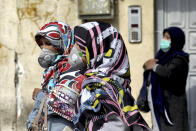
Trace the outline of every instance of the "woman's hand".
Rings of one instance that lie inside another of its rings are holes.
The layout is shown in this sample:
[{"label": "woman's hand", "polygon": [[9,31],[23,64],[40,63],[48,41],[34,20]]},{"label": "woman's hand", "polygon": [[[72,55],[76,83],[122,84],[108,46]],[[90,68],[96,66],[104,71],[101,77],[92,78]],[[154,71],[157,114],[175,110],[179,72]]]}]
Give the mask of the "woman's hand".
[{"label": "woman's hand", "polygon": [[32,93],[32,98],[34,101],[37,95],[42,89],[38,88],[34,88],[33,95]]},{"label": "woman's hand", "polygon": [[146,70],[152,70],[155,65],[157,64],[158,60],[159,59],[156,59],[152,58],[154,59],[149,59],[149,60],[145,62],[143,68]]}]

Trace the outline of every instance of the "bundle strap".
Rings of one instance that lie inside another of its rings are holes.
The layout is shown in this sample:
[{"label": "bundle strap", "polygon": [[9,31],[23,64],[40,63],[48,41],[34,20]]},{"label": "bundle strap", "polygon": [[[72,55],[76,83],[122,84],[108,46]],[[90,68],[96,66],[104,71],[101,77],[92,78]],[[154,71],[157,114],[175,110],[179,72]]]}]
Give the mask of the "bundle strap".
[{"label": "bundle strap", "polygon": [[[32,124],[32,131],[38,131],[41,129],[38,128],[38,124],[43,108],[43,107],[48,96],[47,94],[46,94],[43,99],[40,106],[38,113]],[[45,109],[47,109],[47,105],[45,105]],[[47,112],[44,113],[47,114]],[[47,131],[47,127],[46,130]],[[47,118],[47,115],[46,116]],[[45,117],[44,118],[45,120]],[[46,120],[46,122],[47,122],[47,121]],[[46,123],[46,125],[47,125],[47,124]]]},{"label": "bundle strap", "polygon": [[44,111],[45,115],[44,113],[44,131],[47,131],[47,105],[45,105],[44,109],[45,107]]}]

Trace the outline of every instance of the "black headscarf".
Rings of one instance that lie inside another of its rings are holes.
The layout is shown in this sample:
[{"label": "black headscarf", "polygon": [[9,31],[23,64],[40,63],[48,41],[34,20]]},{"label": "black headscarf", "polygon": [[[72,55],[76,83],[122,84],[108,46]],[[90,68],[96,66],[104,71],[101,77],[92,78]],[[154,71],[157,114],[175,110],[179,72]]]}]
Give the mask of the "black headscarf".
[{"label": "black headscarf", "polygon": [[164,29],[163,34],[163,35],[167,32],[169,33],[171,40],[171,49],[169,50],[176,51],[181,51],[183,49],[185,42],[185,35],[183,31],[178,27],[171,27]]},{"label": "black headscarf", "polygon": [[166,53],[161,50],[158,51],[155,58],[158,59],[159,59],[159,60],[158,64],[160,64],[159,62],[161,62],[161,61],[166,59],[173,54],[178,53],[180,52],[180,56],[182,54],[186,57],[188,57],[188,54],[183,51],[183,48],[185,44],[185,35],[183,31],[183,30],[178,27],[171,27],[164,29],[163,33],[163,37],[166,32],[170,35],[171,41],[171,47],[167,53],[166,51]]}]

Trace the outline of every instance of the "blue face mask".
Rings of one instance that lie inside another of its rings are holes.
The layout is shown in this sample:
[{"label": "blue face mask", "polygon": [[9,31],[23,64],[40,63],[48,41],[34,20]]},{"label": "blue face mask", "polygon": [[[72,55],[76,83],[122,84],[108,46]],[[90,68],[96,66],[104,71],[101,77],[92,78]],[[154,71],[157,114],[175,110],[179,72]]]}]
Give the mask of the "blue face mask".
[{"label": "blue face mask", "polygon": [[163,39],[160,41],[160,48],[163,52],[167,52],[170,48],[171,44],[171,41]]}]

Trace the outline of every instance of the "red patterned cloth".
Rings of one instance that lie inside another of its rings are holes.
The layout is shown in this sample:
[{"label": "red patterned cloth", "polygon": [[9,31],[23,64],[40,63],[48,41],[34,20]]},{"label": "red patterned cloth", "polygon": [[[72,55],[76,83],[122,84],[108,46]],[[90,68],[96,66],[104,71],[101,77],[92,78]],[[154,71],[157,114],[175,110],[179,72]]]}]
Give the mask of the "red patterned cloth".
[{"label": "red patterned cloth", "polygon": [[44,72],[43,78],[41,83],[42,89],[46,91],[49,95],[47,101],[48,108],[52,110],[52,111],[65,118],[72,121],[72,118],[74,114],[74,105],[76,101],[76,99],[81,90],[81,85],[84,79],[84,76],[79,73],[79,70],[74,70],[76,69],[71,68],[71,66],[68,62],[68,55],[70,52],[74,44],[74,36],[70,26],[62,22],[50,22],[42,27],[37,33],[35,37],[35,39],[38,45],[40,45],[39,41],[41,37],[48,39],[51,44],[56,48],[59,54],[57,56],[53,65],[48,68]]}]

